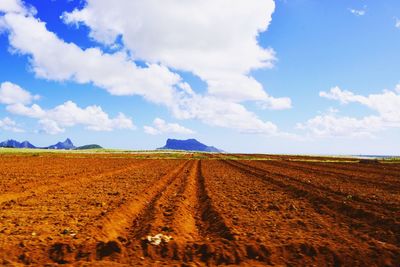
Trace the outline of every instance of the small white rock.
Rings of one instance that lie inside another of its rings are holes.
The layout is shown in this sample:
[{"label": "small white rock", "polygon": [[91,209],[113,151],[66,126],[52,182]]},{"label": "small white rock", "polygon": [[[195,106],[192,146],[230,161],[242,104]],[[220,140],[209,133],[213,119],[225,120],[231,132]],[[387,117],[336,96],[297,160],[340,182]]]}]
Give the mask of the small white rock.
[{"label": "small white rock", "polygon": [[154,236],[147,236],[146,239],[150,244],[158,246],[159,245],[163,242],[164,243],[168,243],[172,238],[171,236],[160,234],[158,234]]}]

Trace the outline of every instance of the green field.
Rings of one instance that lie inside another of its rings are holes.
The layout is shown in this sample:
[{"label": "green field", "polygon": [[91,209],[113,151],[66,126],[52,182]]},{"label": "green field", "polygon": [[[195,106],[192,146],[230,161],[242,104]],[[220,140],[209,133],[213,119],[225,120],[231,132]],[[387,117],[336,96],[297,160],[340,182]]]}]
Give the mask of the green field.
[{"label": "green field", "polygon": [[[289,161],[322,162],[339,162],[358,163],[360,158],[353,156],[332,156],[310,155],[303,155],[253,154],[214,153],[210,152],[183,151],[173,150],[137,150],[115,149],[104,149],[106,148],[96,149],[70,150],[50,149],[8,148],[0,148],[0,156],[14,155],[35,156],[41,156],[39,157],[50,156],[77,157],[89,157],[93,156],[102,157],[125,157],[141,159],[180,159],[184,158],[189,159],[214,159],[237,160],[275,160],[282,158]],[[380,163],[400,163],[400,157],[390,157],[386,158],[381,158],[377,160]],[[370,162],[375,161],[371,159]]]}]

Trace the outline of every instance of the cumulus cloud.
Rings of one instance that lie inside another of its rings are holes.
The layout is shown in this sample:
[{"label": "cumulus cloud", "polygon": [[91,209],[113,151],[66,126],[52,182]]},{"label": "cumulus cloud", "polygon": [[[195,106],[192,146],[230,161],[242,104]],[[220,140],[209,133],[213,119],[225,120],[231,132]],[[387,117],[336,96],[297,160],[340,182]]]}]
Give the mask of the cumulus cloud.
[{"label": "cumulus cloud", "polygon": [[364,9],[355,9],[349,8],[349,10],[353,15],[358,16],[364,16],[366,13],[366,7],[362,8]]},{"label": "cumulus cloud", "polygon": [[25,104],[29,104],[34,100],[41,98],[37,95],[33,95],[29,92],[23,89],[19,86],[10,82],[4,82],[0,84],[0,103],[3,104],[14,104],[18,103]]},{"label": "cumulus cloud", "polygon": [[261,102],[259,102],[262,108],[264,109],[277,110],[281,110],[288,109],[292,107],[291,99],[286,97],[279,98],[275,98],[270,96],[268,96],[265,101]]},{"label": "cumulus cloud", "polygon": [[311,119],[304,123],[298,123],[296,126],[297,129],[305,130],[309,131],[312,136],[321,137],[353,137],[366,136],[370,137],[373,136],[373,133],[382,130],[382,121],[380,117],[376,116],[370,116],[359,119],[351,117],[345,116],[341,117],[333,113],[329,112],[328,113],[317,116]]},{"label": "cumulus cloud", "polygon": [[378,94],[371,94],[367,96],[357,95],[349,91],[342,90],[338,87],[334,87],[328,92],[320,92],[320,96],[331,99],[337,100],[344,104],[353,102],[361,104],[377,112],[379,115],[385,122],[390,123],[400,124],[400,93],[397,85],[394,91],[389,90],[385,90]]},{"label": "cumulus cloud", "polygon": [[305,123],[298,123],[296,128],[310,131],[314,136],[357,136],[364,135],[373,136],[374,133],[389,128],[400,128],[400,94],[399,85],[393,90],[385,90],[378,94],[371,94],[367,96],[358,95],[350,91],[340,89],[339,87],[333,87],[327,92],[320,92],[320,96],[326,98],[339,101],[342,104],[357,103],[363,105],[376,112],[378,114],[359,118],[344,116],[339,116],[334,112],[330,112],[326,114],[319,115],[309,120]]},{"label": "cumulus cloud", "polygon": [[236,103],[227,101],[214,97],[206,97],[195,95],[190,96],[192,97],[182,97],[172,109],[172,113],[179,119],[197,119],[211,126],[217,126],[235,129],[241,132],[248,133],[255,133],[271,135],[275,135],[279,134],[278,127],[274,124],[270,122],[266,122],[261,120],[253,113],[247,110],[243,105]]},{"label": "cumulus cloud", "polygon": [[153,126],[144,126],[144,131],[149,134],[153,135],[166,134],[164,133],[172,134],[170,133],[177,134],[192,134],[195,132],[191,130],[180,125],[176,123],[169,123],[165,122],[165,120],[158,118],[156,118],[153,122]]},{"label": "cumulus cloud", "polygon": [[[257,41],[257,37],[260,32],[266,31],[271,21],[271,16],[275,8],[274,0],[258,0],[254,1],[238,0],[233,6],[230,1],[222,0],[191,1],[183,3],[179,0],[169,1],[167,9],[156,1],[121,0],[119,5],[113,4],[109,1],[100,1],[86,0],[86,5],[83,9],[63,14],[64,22],[77,25],[84,24],[90,28],[90,34],[93,39],[107,45],[114,45],[117,39],[121,38],[124,45],[136,58],[149,62],[160,63],[171,68],[192,72],[208,83],[208,94],[233,101],[256,100],[264,100],[269,103],[276,100],[266,93],[261,84],[248,74],[251,70],[273,66],[275,59],[275,52],[270,48],[262,48]],[[290,109],[290,105],[282,106],[282,100],[278,98],[276,104],[266,106],[279,106]]]},{"label": "cumulus cloud", "polygon": [[48,119],[40,119],[39,122],[40,127],[41,131],[46,133],[49,134],[54,135],[65,132],[65,128],[61,128],[56,121]]},{"label": "cumulus cloud", "polygon": [[68,101],[52,109],[45,110],[36,104],[30,106],[26,106],[22,104],[14,104],[6,107],[7,111],[14,114],[39,119],[39,124],[42,126],[43,130],[50,134],[54,134],[63,132],[65,127],[71,127],[77,125],[82,125],[87,129],[95,131],[111,131],[115,129],[133,129],[134,127],[132,120],[120,112],[115,118],[110,118],[108,114],[103,111],[101,107],[95,105],[84,108],[80,108],[73,101]]},{"label": "cumulus cloud", "polygon": [[396,85],[395,90],[396,92],[400,94],[400,83]]},{"label": "cumulus cloud", "polygon": [[82,23],[90,27],[92,39],[111,46],[120,35],[126,48],[132,52],[136,58],[149,62],[159,62],[171,68],[192,72],[208,82],[210,94],[225,95],[227,90],[232,95],[237,92],[243,99],[259,99],[265,97],[265,93],[258,82],[246,75],[250,70],[265,67],[272,67],[275,57],[274,51],[270,48],[262,48],[257,42],[258,33],[268,28],[275,5],[273,0],[255,0],[250,2],[245,0],[237,0],[233,6],[230,1],[222,0],[209,0],[184,2],[177,0],[168,1],[168,8],[156,1],[122,0],[116,5],[106,0],[87,0],[84,8],[63,15],[64,21],[68,23],[78,24]]},{"label": "cumulus cloud", "polygon": [[11,119],[7,117],[3,118],[5,119],[0,120],[0,129],[8,131],[17,132],[24,132],[24,131],[16,122]]},{"label": "cumulus cloud", "polygon": [[[6,110],[13,114],[34,118],[39,120],[39,124],[45,132],[52,134],[63,132],[66,127],[71,127],[77,125],[84,125],[88,130],[101,131],[110,131],[114,129],[133,129],[134,127],[132,120],[120,112],[115,118],[110,118],[108,114],[103,111],[101,107],[95,105],[84,108],[80,108],[73,101],[68,101],[63,104],[47,110],[43,109],[37,104],[30,104],[35,100],[39,99],[39,96],[35,95],[17,85],[10,82],[3,82],[0,86],[0,103],[6,105]],[[15,131],[15,132],[22,131],[15,122],[8,118],[1,121],[0,128]]]},{"label": "cumulus cloud", "polygon": [[349,91],[343,90],[337,86],[332,88],[331,88],[329,92],[321,91],[319,94],[320,97],[329,98],[327,99],[337,100],[341,102],[339,103],[346,104],[352,102],[365,102],[365,98],[364,96],[356,95],[353,93]]},{"label": "cumulus cloud", "polygon": [[400,19],[396,18],[395,19],[395,27],[399,29],[400,29]]},{"label": "cumulus cloud", "polygon": [[0,13],[11,13],[30,14],[35,14],[36,12],[36,10],[32,7],[27,7],[27,6],[23,4],[21,0],[3,0],[1,1],[0,2]]},{"label": "cumulus cloud", "polygon": [[[260,47],[257,40],[258,34],[268,28],[274,8],[274,0],[238,1],[233,5],[227,0],[211,1],[192,1],[183,3],[179,1],[169,1],[168,8],[164,8],[156,1],[121,1],[117,6],[109,1],[88,1],[83,9],[63,14],[63,21],[77,25],[84,24],[89,27],[91,37],[101,43],[110,46],[121,45],[121,49],[113,53],[106,53],[96,47],[83,49],[72,43],[67,43],[51,32],[47,30],[45,23],[28,13],[9,12],[0,17],[7,32],[11,49],[16,53],[29,56],[31,68],[37,77],[59,81],[70,80],[80,83],[91,83],[106,90],[112,95],[139,95],[152,102],[166,106],[177,118],[194,118],[211,125],[236,129],[240,131],[273,134],[278,133],[277,128],[273,123],[259,119],[257,115],[247,110],[240,102],[250,100],[258,101],[264,109],[284,109],[292,107],[289,98],[276,98],[267,94],[261,84],[250,75],[251,70],[272,66],[276,56],[272,49]],[[186,82],[176,73],[170,70],[190,71],[198,76],[208,84],[207,94],[202,95],[194,92]],[[145,61],[145,66],[141,67],[135,64],[135,60]],[[122,40],[121,44],[115,40]]]},{"label": "cumulus cloud", "polygon": [[110,54],[103,53],[99,48],[91,48],[84,50],[72,43],[67,43],[58,38],[54,33],[50,32],[46,29],[45,23],[38,20],[31,16],[24,16],[13,14],[6,14],[4,18],[9,30],[9,42],[15,52],[32,56],[30,60],[32,69],[38,77],[59,81],[72,80],[81,83],[92,83],[114,95],[130,95],[137,94],[142,96],[151,101],[158,103],[170,103],[172,99],[173,86],[180,81],[180,77],[174,73],[170,72],[167,68],[157,64],[150,64],[144,68],[140,68],[130,61],[125,53],[121,52]]}]

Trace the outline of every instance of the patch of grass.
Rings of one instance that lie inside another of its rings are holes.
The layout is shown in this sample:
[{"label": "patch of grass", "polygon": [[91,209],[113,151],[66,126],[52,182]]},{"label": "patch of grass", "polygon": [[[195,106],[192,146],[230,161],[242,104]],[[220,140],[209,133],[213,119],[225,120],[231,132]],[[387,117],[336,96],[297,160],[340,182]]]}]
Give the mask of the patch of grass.
[{"label": "patch of grass", "polygon": [[350,160],[352,159],[347,160],[333,159],[335,158],[330,159],[326,158],[328,159],[288,159],[289,161],[300,162],[319,162],[340,163],[357,163],[360,161],[358,160]]},{"label": "patch of grass", "polygon": [[141,150],[133,150],[111,149],[97,149],[99,148],[80,150],[72,150],[50,149],[39,149],[17,148],[0,148],[0,155],[7,156],[51,156],[74,157],[88,157],[92,156],[107,157],[113,157],[144,159],[176,159],[193,158],[197,158],[201,157],[200,154],[192,152],[174,151],[169,151],[149,150],[145,151]]},{"label": "patch of grass", "polygon": [[391,157],[389,158],[385,158],[379,161],[382,163],[400,163],[400,157]]},{"label": "patch of grass", "polygon": [[[115,149],[98,148],[82,150],[64,150],[54,149],[4,148],[0,148],[0,156],[22,156],[43,157],[48,156],[71,157],[78,158],[97,156],[95,157],[114,158],[152,159],[185,159],[230,160],[270,161],[279,161],[281,160],[299,162],[320,162],[343,163],[358,163],[360,159],[356,157],[322,156],[319,157],[310,155],[283,155],[249,154],[233,154],[225,153],[203,152],[190,151],[168,150],[137,150]],[[384,163],[400,163],[400,157],[389,158],[379,159],[379,162]]]}]

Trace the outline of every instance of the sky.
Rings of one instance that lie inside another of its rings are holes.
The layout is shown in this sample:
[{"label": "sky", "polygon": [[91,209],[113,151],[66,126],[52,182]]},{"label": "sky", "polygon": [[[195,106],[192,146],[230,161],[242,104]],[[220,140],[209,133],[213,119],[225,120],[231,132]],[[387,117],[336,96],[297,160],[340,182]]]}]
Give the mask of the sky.
[{"label": "sky", "polygon": [[361,154],[382,155],[400,155],[400,2],[396,0],[251,0],[194,0],[190,1],[170,0],[117,0],[0,0],[0,139],[28,140],[36,146],[45,146],[70,138],[77,145],[96,143],[108,148],[139,149],[152,149],[163,146],[167,138],[185,139],[194,138],[206,144],[215,146],[228,152],[298,154],[357,155]]}]

